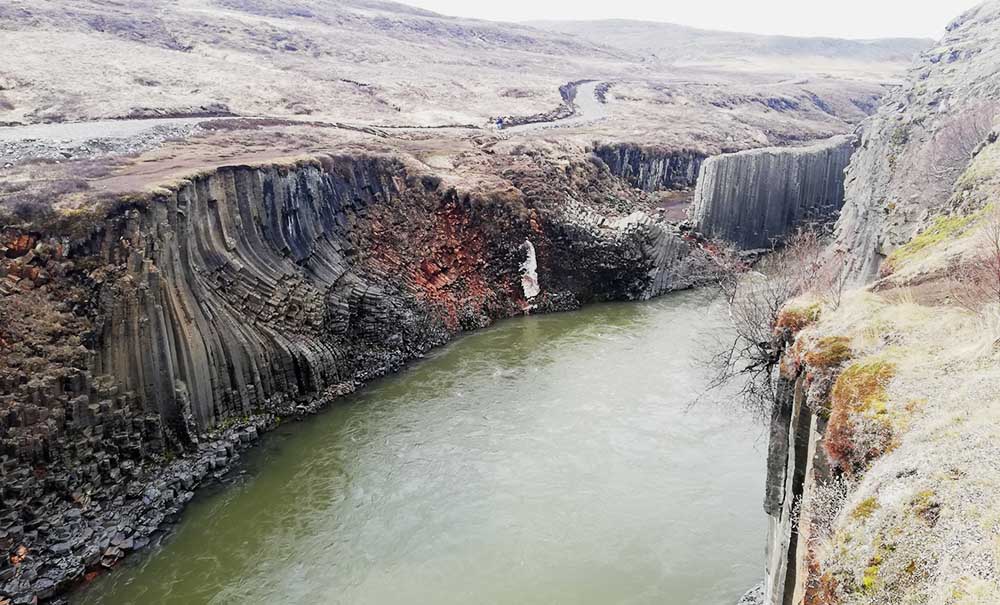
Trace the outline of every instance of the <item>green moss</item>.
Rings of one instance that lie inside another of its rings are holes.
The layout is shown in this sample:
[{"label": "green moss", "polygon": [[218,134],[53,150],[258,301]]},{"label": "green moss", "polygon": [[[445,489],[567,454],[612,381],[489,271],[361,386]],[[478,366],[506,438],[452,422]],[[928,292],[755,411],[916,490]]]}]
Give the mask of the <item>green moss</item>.
[{"label": "green moss", "polygon": [[833,405],[835,409],[839,408],[858,413],[884,411],[887,399],[886,390],[887,385],[895,375],[895,365],[882,360],[877,360],[853,364],[842,372],[834,385],[832,393]]},{"label": "green moss", "polygon": [[880,506],[874,497],[870,497],[863,500],[851,513],[852,518],[857,519],[868,519]]},{"label": "green moss", "polygon": [[891,433],[893,428],[887,416],[887,386],[895,374],[895,365],[881,360],[853,363],[838,376],[831,393],[831,411],[824,442],[824,447],[831,461],[840,468],[851,473],[863,468],[867,463],[895,447],[894,441],[884,444],[881,449],[867,448],[859,449],[855,439],[855,430],[851,417],[860,414],[881,418]]},{"label": "green moss", "polygon": [[938,216],[932,225],[913,238],[912,240],[889,255],[885,262],[885,271],[890,272],[895,271],[903,263],[918,256],[922,252],[946,241],[956,239],[966,232],[981,215],[980,213],[963,216]]},{"label": "green moss", "polygon": [[914,515],[931,525],[935,525],[941,512],[941,506],[935,497],[936,493],[932,490],[923,490],[914,496],[910,503]]},{"label": "green moss", "polygon": [[807,364],[815,368],[829,368],[837,366],[849,360],[852,355],[852,351],[850,347],[850,339],[840,336],[823,337],[817,342],[815,347],[805,354],[804,358]]},{"label": "green moss", "polygon": [[935,494],[933,490],[923,490],[914,496],[913,500],[910,502],[915,506],[926,505],[931,502]]},{"label": "green moss", "polygon": [[957,185],[957,190],[972,190],[985,181],[997,178],[1000,174],[1000,143],[995,143],[983,149],[958,180]]},{"label": "green moss", "polygon": [[862,587],[867,592],[873,591],[876,586],[880,569],[883,559],[881,553],[877,552],[873,558],[869,561],[869,566],[865,568],[862,578]]},{"label": "green moss", "polygon": [[879,580],[879,576],[885,557],[895,552],[896,548],[895,544],[883,542],[882,536],[877,536],[875,543],[875,552],[863,572],[861,582],[863,591],[869,593],[885,588],[885,582]]}]

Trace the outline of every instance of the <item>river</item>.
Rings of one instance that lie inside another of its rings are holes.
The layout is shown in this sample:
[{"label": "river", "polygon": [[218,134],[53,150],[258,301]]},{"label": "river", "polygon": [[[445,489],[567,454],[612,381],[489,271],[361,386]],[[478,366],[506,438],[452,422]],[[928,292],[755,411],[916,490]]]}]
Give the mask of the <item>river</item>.
[{"label": "river", "polygon": [[73,600],[84,605],[229,603],[390,605],[487,604],[519,605],[588,604],[731,605],[762,576],[765,519],[761,506],[766,442],[758,425],[726,403],[706,400],[691,406],[708,377],[698,362],[712,334],[726,331],[722,305],[703,292],[690,292],[638,304],[595,305],[574,313],[519,318],[459,339],[398,374],[373,383],[307,421],[282,425],[246,456],[231,484],[198,496],[165,541],[95,581]]}]

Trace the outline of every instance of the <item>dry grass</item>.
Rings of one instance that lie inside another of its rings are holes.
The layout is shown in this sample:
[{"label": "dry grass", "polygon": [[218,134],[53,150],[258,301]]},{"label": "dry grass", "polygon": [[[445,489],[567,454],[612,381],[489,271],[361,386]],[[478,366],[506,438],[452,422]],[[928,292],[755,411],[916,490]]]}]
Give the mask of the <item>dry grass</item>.
[{"label": "dry grass", "polygon": [[[955,307],[930,308],[905,299],[894,301],[870,292],[852,291],[838,310],[824,309],[820,319],[798,337],[814,344],[824,339],[849,339],[857,360],[840,373],[830,396],[832,412],[822,443],[830,459],[853,478],[841,487],[816,485],[802,507],[814,527],[822,527],[811,546],[816,556],[807,586],[807,602],[816,605],[894,605],[902,603],[1000,603],[1000,508],[995,497],[1000,491],[1000,447],[996,429],[1000,421],[1000,319],[1000,306],[992,306],[975,316]],[[824,500],[842,501],[848,502],[829,506]]]}]

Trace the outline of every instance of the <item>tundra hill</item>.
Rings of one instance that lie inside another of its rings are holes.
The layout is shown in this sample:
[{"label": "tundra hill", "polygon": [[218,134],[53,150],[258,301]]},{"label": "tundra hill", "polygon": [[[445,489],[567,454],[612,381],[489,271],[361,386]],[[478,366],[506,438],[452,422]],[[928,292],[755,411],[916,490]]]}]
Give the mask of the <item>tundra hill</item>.
[{"label": "tundra hill", "polygon": [[[558,88],[568,82],[589,78],[621,83],[622,123],[652,127],[685,115],[656,115],[682,97],[687,108],[754,103],[780,97],[818,97],[818,114],[804,117],[807,121],[854,121],[870,110],[884,83],[894,81],[922,42],[912,40],[865,42],[752,37],[651,24],[613,22],[581,27],[609,33],[589,39],[522,25],[453,18],[394,3],[320,0],[202,0],[48,1],[13,0],[0,6],[0,41],[6,53],[0,73],[0,123],[23,124],[117,118],[217,114],[293,117],[399,126],[484,125],[494,116],[548,113],[563,102]],[[670,47],[694,48],[701,59],[714,54],[726,60],[719,64],[686,68],[647,59],[650,51],[662,57]],[[752,57],[781,57],[781,66],[729,60],[750,48]],[[805,137],[848,129],[843,124],[798,134]],[[651,32],[630,42],[638,28]],[[724,95],[713,88],[725,84]]]},{"label": "tundra hill", "polygon": [[789,71],[789,62],[806,73],[862,74],[876,78],[898,74],[900,66],[908,65],[917,53],[933,45],[933,40],[916,38],[853,40],[819,37],[799,37],[712,31],[668,23],[616,19],[591,21],[537,21],[528,23],[540,29],[571,35],[581,41],[616,48],[660,65],[779,71]]}]

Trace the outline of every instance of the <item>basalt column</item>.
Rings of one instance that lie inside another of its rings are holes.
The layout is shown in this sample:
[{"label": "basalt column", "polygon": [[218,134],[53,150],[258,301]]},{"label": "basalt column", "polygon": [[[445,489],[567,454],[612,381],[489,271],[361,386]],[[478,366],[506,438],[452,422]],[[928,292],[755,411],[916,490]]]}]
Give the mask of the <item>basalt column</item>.
[{"label": "basalt column", "polygon": [[812,222],[828,222],[836,217],[844,202],[844,173],[854,150],[853,139],[842,135],[808,147],[759,149],[713,157],[704,162],[698,179],[692,216],[696,229],[708,237],[725,240],[744,250],[769,247],[801,225]]}]

